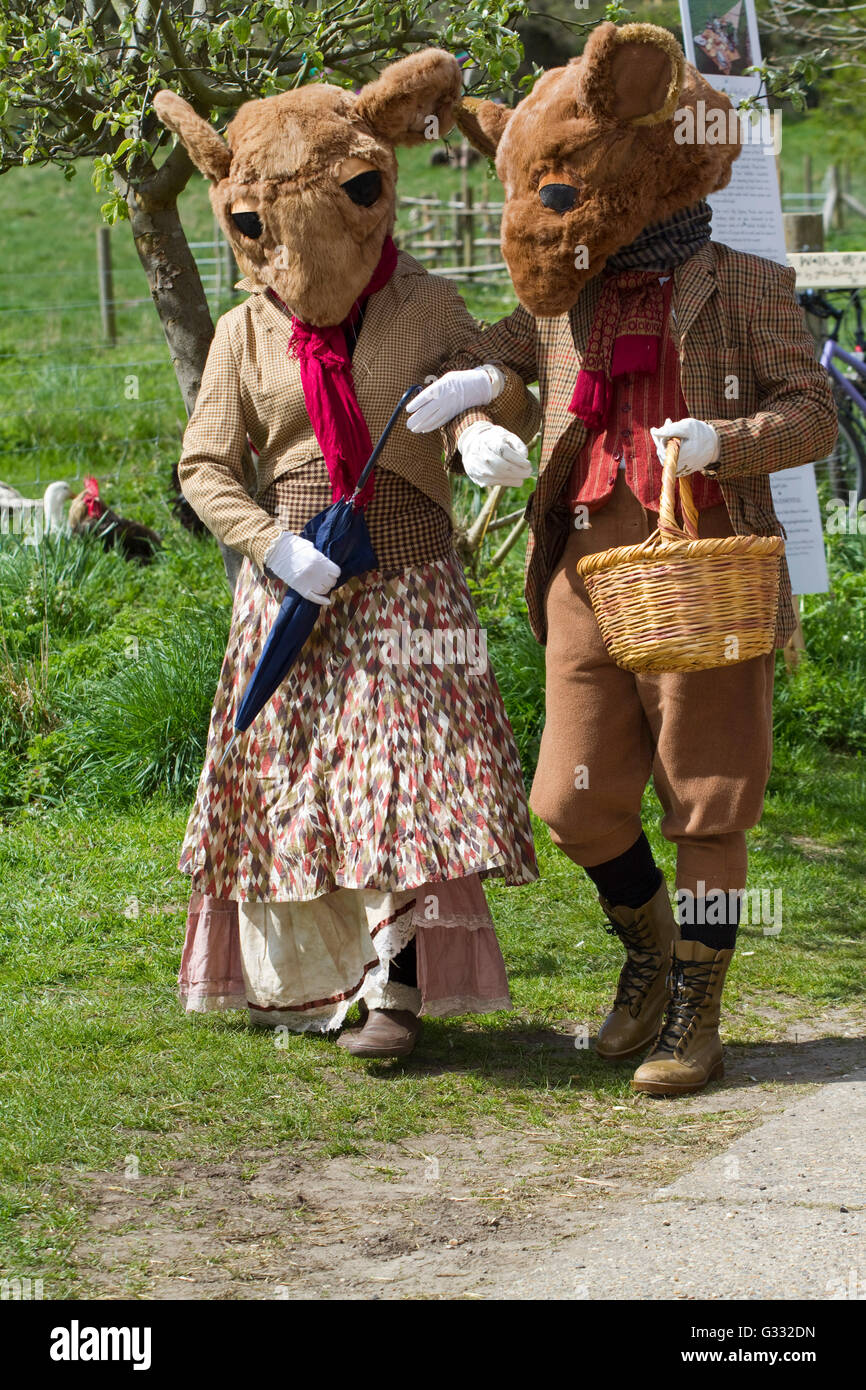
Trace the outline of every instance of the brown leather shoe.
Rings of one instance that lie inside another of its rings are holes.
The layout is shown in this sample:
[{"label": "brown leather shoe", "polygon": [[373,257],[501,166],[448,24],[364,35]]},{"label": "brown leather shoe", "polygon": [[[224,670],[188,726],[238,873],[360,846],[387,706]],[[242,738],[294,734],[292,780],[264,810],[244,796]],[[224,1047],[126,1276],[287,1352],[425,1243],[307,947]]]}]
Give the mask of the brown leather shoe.
[{"label": "brown leather shoe", "polygon": [[600,1028],[596,1043],[597,1053],[606,1060],[618,1060],[635,1055],[651,1045],[659,1029],[667,996],[666,981],[672,945],[679,935],[666,884],[663,880],[654,897],[639,908],[615,907],[600,897],[600,903],[611,924],[609,932],[618,936],[626,949],[627,957],[620,975],[612,1010]]},{"label": "brown leather shoe", "polygon": [[652,1052],[637,1070],[632,1081],[633,1090],[663,1096],[687,1094],[702,1090],[711,1081],[724,1075],[723,1053],[719,1030],[721,998],[726,975],[734,950],[715,951],[697,941],[678,941],[673,948],[670,981],[670,994],[664,1020]]},{"label": "brown leather shoe", "polygon": [[374,1009],[369,1012],[362,1028],[344,1033],[338,1039],[338,1045],[356,1056],[382,1058],[407,1056],[412,1052],[421,1030],[420,1020],[408,1010],[384,1010]]}]

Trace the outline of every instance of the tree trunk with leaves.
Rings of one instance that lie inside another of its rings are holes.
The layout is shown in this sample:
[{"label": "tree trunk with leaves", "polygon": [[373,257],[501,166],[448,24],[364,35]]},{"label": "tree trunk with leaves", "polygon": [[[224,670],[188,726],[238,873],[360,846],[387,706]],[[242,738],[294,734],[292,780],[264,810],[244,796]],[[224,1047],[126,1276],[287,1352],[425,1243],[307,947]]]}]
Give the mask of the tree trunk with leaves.
[{"label": "tree trunk with leaves", "polygon": [[187,413],[194,408],[214,328],[203,284],[179,216],[177,199],[187,182],[193,167],[182,147],[177,146],[158,171],[152,166],[129,187],[127,203],[133,238],[168,345],[172,363]]},{"label": "tree trunk with leaves", "polygon": [[[164,331],[186,411],[194,407],[213,330],[205,293],[178,214],[177,199],[193,168],[183,150],[174,147],[159,168],[154,157],[171,139],[151,106],[155,92],[166,86],[186,97],[203,117],[222,123],[241,103],[320,79],[352,88],[370,79],[384,62],[425,45],[466,52],[481,95],[503,89],[517,70],[523,53],[512,23],[526,11],[526,0],[487,0],[481,14],[466,8],[462,0],[442,0],[433,12],[411,0],[315,0],[288,5],[245,0],[46,0],[36,7],[31,0],[0,0],[0,174],[21,165],[53,164],[72,177],[80,160],[92,159],[94,186],[108,194],[101,213],[110,223],[127,217]],[[224,552],[228,567],[239,564],[235,552]]]}]

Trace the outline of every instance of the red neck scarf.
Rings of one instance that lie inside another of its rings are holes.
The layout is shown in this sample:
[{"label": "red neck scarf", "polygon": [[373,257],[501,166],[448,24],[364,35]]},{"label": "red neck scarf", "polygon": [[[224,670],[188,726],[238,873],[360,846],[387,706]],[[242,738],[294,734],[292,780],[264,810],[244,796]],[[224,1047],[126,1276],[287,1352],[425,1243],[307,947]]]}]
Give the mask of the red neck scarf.
[{"label": "red neck scarf", "polygon": [[[293,316],[288,352],[298,358],[305,403],[309,418],[326,463],[334,501],[352,495],[363,467],[372,451],[372,439],[356,397],[347,338],[361,320],[363,303],[390,280],[397,263],[397,248],[389,235],[385,240],[379,262],[369,282],[342,324],[320,327],[306,324]],[[364,508],[373,497],[374,481],[371,475],[358,504]]]},{"label": "red neck scarf", "polygon": [[631,372],[653,373],[657,370],[660,341],[664,325],[665,289],[659,282],[659,271],[625,270],[606,279],[595,311],[583,364],[579,373],[569,410],[583,420],[589,429],[596,431],[604,427],[607,421],[613,392],[612,378]]}]

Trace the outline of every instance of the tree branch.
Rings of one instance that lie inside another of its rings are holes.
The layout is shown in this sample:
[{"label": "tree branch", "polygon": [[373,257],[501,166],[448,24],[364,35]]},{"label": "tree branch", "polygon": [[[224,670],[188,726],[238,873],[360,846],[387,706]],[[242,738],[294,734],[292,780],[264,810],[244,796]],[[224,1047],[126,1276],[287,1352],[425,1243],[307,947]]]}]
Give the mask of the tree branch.
[{"label": "tree branch", "polygon": [[503,543],[490,560],[489,568],[493,569],[500,565],[514,547],[527,525],[525,517],[521,514],[520,518]]},{"label": "tree branch", "polygon": [[182,144],[178,142],[152,176],[146,178],[138,183],[138,192],[143,205],[152,208],[169,206],[183,190],[192,174],[195,167]]},{"label": "tree branch", "polygon": [[168,14],[163,9],[159,17],[159,29],[178,71],[190,91],[202,105],[208,108],[215,106],[232,108],[238,105],[243,96],[243,90],[232,91],[218,86],[209,81],[201,70],[188,65],[187,56],[184,51],[177,33]]}]

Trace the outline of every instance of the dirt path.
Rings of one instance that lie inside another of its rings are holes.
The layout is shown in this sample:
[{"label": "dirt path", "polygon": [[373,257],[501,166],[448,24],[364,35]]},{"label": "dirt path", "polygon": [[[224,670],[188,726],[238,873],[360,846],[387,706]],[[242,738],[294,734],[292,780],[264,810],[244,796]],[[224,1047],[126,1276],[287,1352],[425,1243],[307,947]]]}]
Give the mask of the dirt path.
[{"label": "dirt path", "polygon": [[[173,1163],[163,1175],[130,1181],[116,1174],[92,1173],[75,1184],[91,1208],[90,1226],[75,1255],[85,1294],[96,1297],[223,1299],[507,1297],[526,1286],[527,1276],[550,1268],[552,1251],[613,1221],[626,1204],[642,1203],[727,1149],[731,1142],[824,1084],[866,1065],[866,1041],[854,1016],[840,1012],[813,1022],[791,1024],[780,1041],[729,1049],[726,1083],[704,1095],[668,1102],[636,1097],[629,1107],[675,1105],[690,1124],[687,1147],[662,1134],[594,1171],[556,1155],[556,1133],[501,1131],[469,1138],[437,1134],[376,1148],[363,1158],[248,1151],[217,1165]],[[581,1286],[579,1269],[547,1290],[546,1297],[606,1297]]]}]

